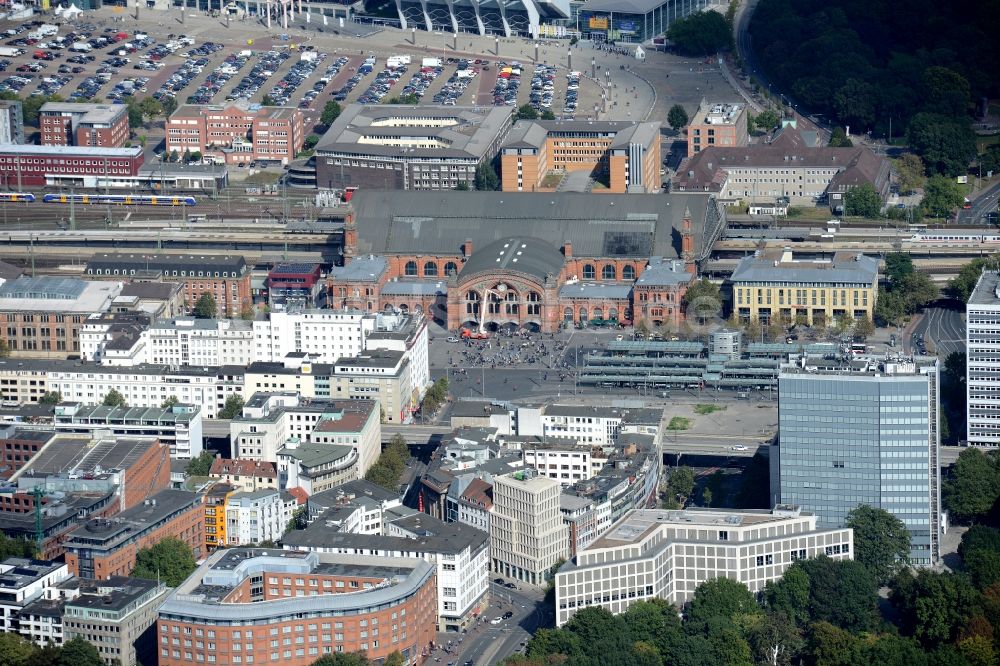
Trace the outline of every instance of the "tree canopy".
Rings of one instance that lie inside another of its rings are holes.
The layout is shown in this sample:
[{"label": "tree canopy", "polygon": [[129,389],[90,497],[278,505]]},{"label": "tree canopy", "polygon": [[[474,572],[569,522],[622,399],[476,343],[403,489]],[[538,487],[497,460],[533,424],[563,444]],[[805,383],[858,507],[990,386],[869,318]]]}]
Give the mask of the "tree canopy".
[{"label": "tree canopy", "polygon": [[849,216],[858,216],[872,219],[879,217],[882,207],[882,201],[880,195],[870,183],[864,183],[848,190],[844,197],[845,207],[845,214]]},{"label": "tree canopy", "polygon": [[103,406],[112,407],[123,407],[127,406],[125,396],[116,389],[112,388],[104,397],[102,403]]},{"label": "tree canopy", "polygon": [[679,104],[675,104],[668,110],[667,121],[671,128],[676,131],[687,125],[689,120],[688,115],[683,106]]},{"label": "tree canopy", "polygon": [[732,28],[721,13],[713,11],[701,11],[670,22],[666,35],[680,54],[690,56],[701,56],[713,54],[719,51],[728,49],[732,44]]},{"label": "tree canopy", "polygon": [[400,434],[395,434],[375,463],[365,474],[365,479],[392,491],[397,491],[399,486],[399,480],[411,456],[405,438]]},{"label": "tree canopy", "polygon": [[474,183],[475,189],[481,191],[493,191],[497,189],[500,183],[499,178],[495,170],[491,164],[487,162],[481,162],[476,168]]},{"label": "tree canopy", "polygon": [[215,458],[212,452],[208,450],[204,450],[197,456],[191,459],[186,466],[185,471],[188,476],[208,476],[213,462]]},{"label": "tree canopy", "polygon": [[193,313],[196,318],[203,319],[210,319],[215,318],[217,311],[217,303],[214,297],[210,293],[206,292],[199,297],[194,306]]},{"label": "tree canopy", "polygon": [[153,580],[160,580],[168,586],[177,588],[196,568],[196,563],[190,547],[182,541],[174,537],[168,537],[147,548],[140,549],[136,556],[136,565],[131,575],[135,577]]},{"label": "tree canopy", "polygon": [[861,505],[848,513],[845,526],[854,529],[854,539],[855,559],[862,564],[880,585],[886,584],[908,561],[910,549],[910,534],[903,522],[886,510],[865,505]]},{"label": "tree canopy", "polygon": [[241,414],[245,403],[241,395],[234,393],[229,395],[223,407],[218,414],[218,418],[223,419],[232,419],[237,417]]},{"label": "tree canopy", "polygon": [[328,126],[333,124],[342,112],[341,104],[334,100],[330,100],[325,103],[320,119],[321,124]]},{"label": "tree canopy", "polygon": [[963,191],[955,179],[940,175],[936,175],[927,179],[924,189],[924,195],[920,203],[923,214],[930,217],[947,218],[951,216],[955,209],[962,205],[964,198]]},{"label": "tree canopy", "polygon": [[984,515],[989,511],[1000,496],[1000,451],[984,451],[978,448],[966,448],[960,454],[949,475],[942,483],[942,500],[952,519],[960,522],[973,520]]},{"label": "tree canopy", "polygon": [[987,258],[977,258],[964,265],[956,276],[949,283],[947,290],[948,295],[961,301],[967,302],[981,276],[984,269],[989,268],[994,270],[1000,266],[1000,260],[996,256]]}]

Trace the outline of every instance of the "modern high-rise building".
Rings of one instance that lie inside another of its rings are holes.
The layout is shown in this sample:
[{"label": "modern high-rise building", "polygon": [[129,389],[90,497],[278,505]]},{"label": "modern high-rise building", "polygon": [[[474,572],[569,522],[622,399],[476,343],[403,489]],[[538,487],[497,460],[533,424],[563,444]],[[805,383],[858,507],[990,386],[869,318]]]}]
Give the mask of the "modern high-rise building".
[{"label": "modern high-rise building", "polygon": [[771,451],[772,502],[796,505],[817,516],[820,528],[842,527],[849,511],[863,504],[887,510],[901,520],[911,533],[911,563],[927,567],[940,559],[939,384],[937,359],[924,357],[891,359],[842,355],[805,356],[781,367],[779,378],[779,444]]},{"label": "modern high-rise building", "polygon": [[524,470],[508,476],[499,476],[494,479],[493,490],[494,509],[491,519],[491,550],[492,570],[534,585],[542,585],[550,576],[550,569],[560,559],[568,556],[568,531],[560,513],[560,499],[561,485],[559,481],[540,476],[533,470]]},{"label": "modern high-rise building", "polygon": [[967,438],[969,445],[994,447],[1000,445],[1000,356],[1000,272],[986,271],[981,276],[966,305],[966,342],[967,356],[966,379],[967,403]]}]

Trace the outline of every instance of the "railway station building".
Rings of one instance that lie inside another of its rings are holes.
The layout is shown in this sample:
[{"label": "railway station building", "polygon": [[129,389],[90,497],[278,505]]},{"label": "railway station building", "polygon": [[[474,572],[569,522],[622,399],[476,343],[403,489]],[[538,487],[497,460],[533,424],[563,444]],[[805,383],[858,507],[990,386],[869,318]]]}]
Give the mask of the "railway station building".
[{"label": "railway station building", "polygon": [[664,194],[601,195],[582,193],[429,192],[383,192],[361,189],[355,193],[344,226],[343,265],[330,269],[327,281],[329,307],[375,311],[387,309],[421,311],[453,331],[463,327],[485,330],[512,327],[552,332],[564,326],[586,326],[647,321],[648,325],[679,324],[683,319],[682,297],[724,223],[724,212],[710,195]]},{"label": "railway station building", "polygon": [[119,188],[135,186],[139,170],[143,163],[143,150],[141,146],[108,148],[102,147],[58,145],[6,144],[0,146],[0,184],[5,190],[18,191],[33,187],[58,186],[88,188],[112,187]]}]

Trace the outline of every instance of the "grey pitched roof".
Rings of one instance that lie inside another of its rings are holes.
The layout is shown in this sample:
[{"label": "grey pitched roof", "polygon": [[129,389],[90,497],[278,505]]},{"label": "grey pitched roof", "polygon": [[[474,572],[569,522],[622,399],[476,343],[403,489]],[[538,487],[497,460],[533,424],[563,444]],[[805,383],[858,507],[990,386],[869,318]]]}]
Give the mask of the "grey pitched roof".
[{"label": "grey pitched roof", "polygon": [[822,262],[806,261],[783,262],[768,256],[750,256],[742,259],[733,273],[731,279],[733,283],[781,282],[786,283],[832,283],[872,285],[877,278],[879,263],[877,259],[863,255],[845,252],[836,254],[831,261]]},{"label": "grey pitched roof", "polygon": [[477,274],[500,270],[522,273],[544,281],[548,275],[555,276],[559,274],[565,261],[563,255],[549,243],[535,238],[520,237],[501,239],[481,249],[475,250],[470,258],[463,266],[460,272],[463,279]]},{"label": "grey pitched roof", "polygon": [[692,213],[692,230],[697,244],[701,242],[709,207],[715,205],[705,193],[611,195],[586,193],[531,193],[420,191],[381,191],[360,189],[354,195],[351,202],[358,214],[358,254],[419,254],[460,255],[463,240],[472,239],[474,251],[502,238],[520,237],[535,238],[559,249],[567,240],[572,241],[574,257],[640,257],[661,256],[669,259],[678,257],[681,222],[687,207]]}]

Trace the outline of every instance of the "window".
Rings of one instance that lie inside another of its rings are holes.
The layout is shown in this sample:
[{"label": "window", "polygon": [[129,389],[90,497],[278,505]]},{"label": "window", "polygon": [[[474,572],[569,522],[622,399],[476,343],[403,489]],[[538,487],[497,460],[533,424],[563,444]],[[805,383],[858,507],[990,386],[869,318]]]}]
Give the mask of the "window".
[{"label": "window", "polygon": [[404,271],[406,276],[418,276],[418,269],[416,261],[408,261],[405,265]]},{"label": "window", "polygon": [[438,275],[438,267],[436,263],[432,261],[427,261],[424,266],[424,277],[433,277]]},{"label": "window", "polygon": [[609,264],[610,265],[605,265],[602,269],[602,280],[615,280],[617,276],[616,270],[614,266]]},{"label": "window", "polygon": [[594,266],[589,264],[585,264],[583,268],[583,279],[595,279],[596,273]]},{"label": "window", "polygon": [[626,281],[634,281],[636,278],[636,271],[634,266],[630,265],[625,265],[622,270],[622,279]]},{"label": "window", "polygon": [[455,262],[447,262],[444,267],[444,275],[447,276],[458,272],[457,266]]}]

